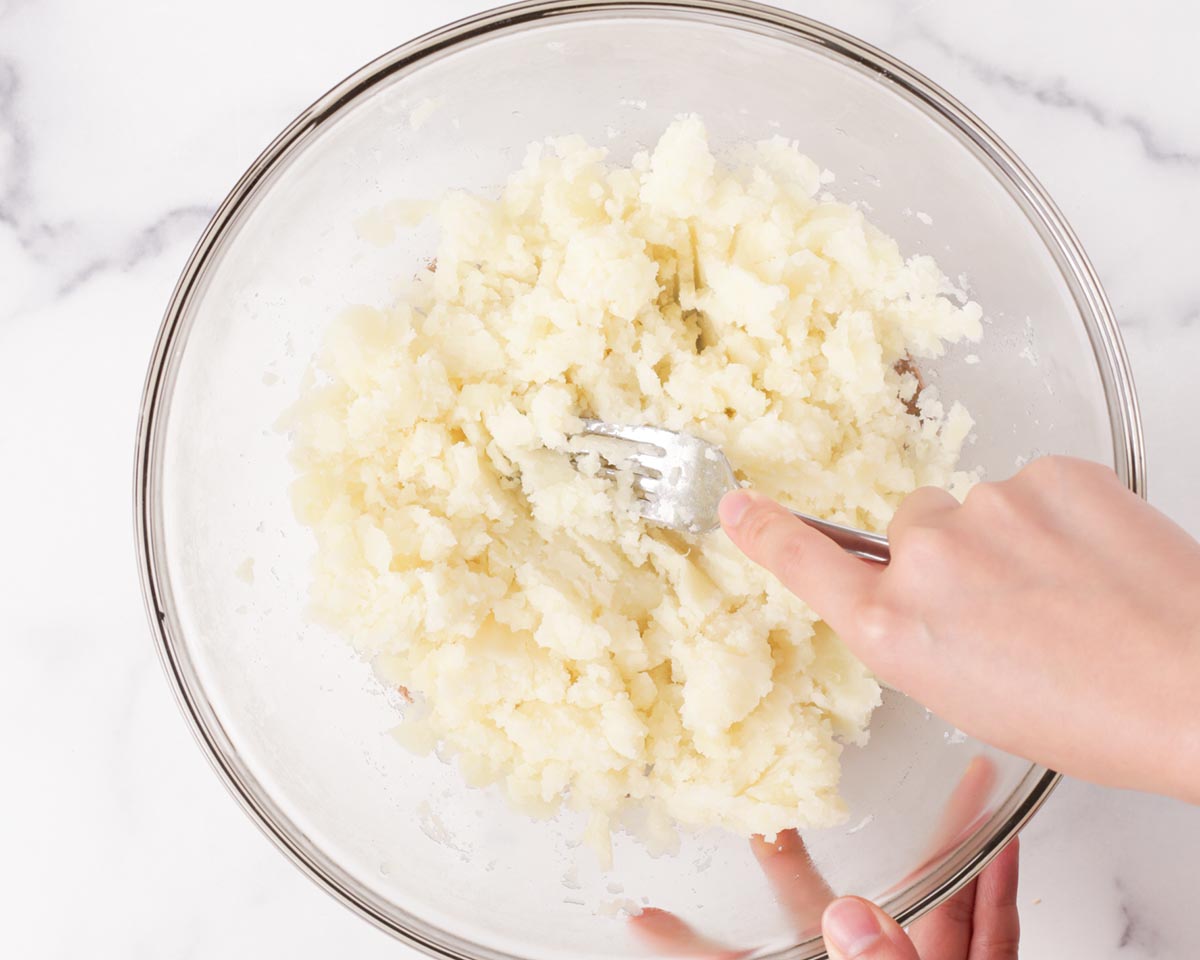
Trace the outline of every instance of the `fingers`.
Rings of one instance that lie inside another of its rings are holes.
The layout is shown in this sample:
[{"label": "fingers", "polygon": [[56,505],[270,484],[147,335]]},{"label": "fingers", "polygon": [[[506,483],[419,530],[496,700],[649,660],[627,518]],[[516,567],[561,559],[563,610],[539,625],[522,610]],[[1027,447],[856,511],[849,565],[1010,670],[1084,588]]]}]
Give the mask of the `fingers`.
[{"label": "fingers", "polygon": [[844,897],[834,901],[825,910],[822,921],[822,930],[826,947],[832,960],[921,960],[915,947],[896,922],[876,905],[856,897]]},{"label": "fingers", "polygon": [[961,840],[978,825],[997,780],[996,766],[991,759],[983,755],[978,755],[972,758],[946,804],[934,836],[931,840],[926,864],[936,860],[957,847]]},{"label": "fingers", "polygon": [[798,934],[803,938],[819,929],[822,912],[834,898],[834,894],[814,865],[798,832],[793,829],[783,831],[771,842],[758,835],[751,838],[751,847],[776,895],[777,900],[793,919]]},{"label": "fingers", "polygon": [[962,840],[976,829],[987,816],[987,802],[996,786],[997,773],[994,761],[983,755],[977,755],[971,759],[946,803],[922,860],[898,882],[889,888],[888,892],[903,888],[920,875],[931,865],[956,848]]},{"label": "fingers", "polygon": [[851,626],[854,612],[867,602],[878,582],[881,571],[847,554],[829,539],[805,524],[769,498],[743,489],[726,494],[719,505],[722,526],[735,544],[752,560],[768,569],[788,588],[801,597],[837,632],[845,632]]},{"label": "fingers", "polygon": [[1018,960],[1020,925],[1017,907],[1018,841],[1014,838],[976,880],[913,925],[911,932],[912,941],[920,956],[926,958],[961,958],[965,960]]},{"label": "fingers", "polygon": [[955,960],[967,960],[973,937],[977,882],[972,882],[911,926],[910,933],[912,941],[920,956],[924,958]]},{"label": "fingers", "polygon": [[747,950],[732,950],[717,942],[705,937],[673,913],[655,908],[646,908],[639,915],[631,917],[628,922],[633,931],[656,952],[666,956],[682,956],[712,960],[736,960],[746,954]]},{"label": "fingers", "polygon": [[1015,837],[981,874],[978,880],[974,909],[974,933],[968,960],[1015,960],[1018,956],[1020,926],[1017,905],[1019,843]]},{"label": "fingers", "polygon": [[[770,843],[761,836],[752,836],[750,845],[781,905],[795,919],[800,937],[810,936],[819,929],[822,911],[833,898],[832,892],[815,868],[797,831],[785,829]],[[701,934],[675,914],[657,908],[646,908],[640,915],[630,918],[629,923],[634,932],[656,952],[668,956],[700,957],[709,960],[737,960],[749,951],[730,948]]]},{"label": "fingers", "polygon": [[902,543],[906,532],[914,527],[936,525],[941,518],[960,507],[958,501],[948,492],[940,488],[927,486],[919,488],[908,495],[897,509],[888,527],[888,540],[895,544]]}]

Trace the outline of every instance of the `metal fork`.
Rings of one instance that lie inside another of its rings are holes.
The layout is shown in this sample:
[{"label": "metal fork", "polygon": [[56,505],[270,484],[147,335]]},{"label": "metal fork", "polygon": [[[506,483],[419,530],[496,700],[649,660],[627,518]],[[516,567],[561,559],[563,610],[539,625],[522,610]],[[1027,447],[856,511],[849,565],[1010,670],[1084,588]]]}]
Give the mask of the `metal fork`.
[{"label": "metal fork", "polygon": [[[630,472],[638,511],[645,520],[677,531],[695,534],[709,532],[719,526],[718,505],[723,495],[739,486],[729,461],[718,446],[691,435],[655,427],[619,425],[593,419],[583,419],[583,431],[575,436],[572,448],[574,455],[596,453],[602,462],[598,474],[615,479],[622,470]],[[793,511],[789,512],[831,539],[848,553],[866,560],[887,564],[891,559],[886,537]]]}]

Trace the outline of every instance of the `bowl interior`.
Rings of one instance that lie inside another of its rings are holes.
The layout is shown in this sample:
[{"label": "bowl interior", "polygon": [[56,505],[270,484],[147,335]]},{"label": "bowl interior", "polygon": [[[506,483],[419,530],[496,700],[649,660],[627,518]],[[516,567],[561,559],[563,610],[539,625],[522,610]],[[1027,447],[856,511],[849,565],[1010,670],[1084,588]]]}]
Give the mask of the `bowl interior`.
[{"label": "bowl interior", "polygon": [[[631,938],[619,911],[644,905],[667,908],[730,945],[765,953],[799,945],[798,956],[816,956],[815,920],[782,909],[744,840],[715,832],[684,836],[679,854],[655,858],[627,836],[616,838],[614,868],[605,874],[578,840],[582,825],[572,814],[538,824],[510,811],[494,792],[466,790],[452,765],[408,754],[388,735],[397,718],[385,694],[342,642],[305,622],[311,540],[290,513],[288,439],[274,425],[292,400],[324,329],[346,303],[385,303],[394,280],[418,269],[434,240],[426,227],[375,246],[356,230],[358,219],[393,198],[430,198],[451,187],[494,191],[532,140],[571,132],[608,146],[617,161],[652,143],[677,113],[702,114],[718,152],[743,139],[784,135],[837,175],[833,193],[865,204],[872,219],[909,253],[931,252],[950,278],[962,277],[988,317],[983,343],[954,349],[929,372],[946,395],[963,400],[978,422],[965,462],[999,478],[1039,452],[1068,453],[1131,469],[1116,459],[1114,397],[1089,335],[1097,323],[1027,200],[1007,184],[985,152],[912,94],[815,32],[807,37],[749,16],[645,9],[512,18],[431,51],[392,54],[314,112],[254,182],[210,245],[174,322],[150,436],[150,560],[164,637],[190,704],[227,773],[296,854],[374,919],[436,948],[468,955],[611,957],[650,952]],[[806,837],[813,862],[833,889],[879,899],[895,912],[911,911],[980,859],[1045,786],[1045,772],[966,738],[904,697],[888,691],[868,746],[844,755],[848,824]],[[980,754],[994,765],[995,781],[952,852],[925,863],[955,787]]]}]

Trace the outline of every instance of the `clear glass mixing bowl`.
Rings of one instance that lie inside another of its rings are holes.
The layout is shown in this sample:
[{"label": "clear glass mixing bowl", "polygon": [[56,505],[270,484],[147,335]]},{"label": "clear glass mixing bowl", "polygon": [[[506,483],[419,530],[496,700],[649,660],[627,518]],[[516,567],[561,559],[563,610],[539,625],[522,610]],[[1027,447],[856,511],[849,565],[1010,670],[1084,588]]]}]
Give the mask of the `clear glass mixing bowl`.
[{"label": "clear glass mixing bowl", "polygon": [[[707,121],[715,147],[781,133],[838,175],[834,193],[869,204],[870,216],[908,252],[932,252],[950,277],[963,276],[990,319],[981,345],[953,350],[928,374],[973,412],[978,436],[966,460],[998,479],[1036,453],[1063,452],[1110,463],[1133,490],[1143,489],[1142,444],[1132,383],[1109,307],[1083,251],[1047,196],[1008,149],[958,103],[907,67],[845,34],[773,9],[740,2],[576,2],[525,3],[449,26],[388,53],[318,100],[265,151],[221,206],[185,269],[165,318],[149,374],[138,443],[137,519],[146,598],[166,666],[197,736],[236,797],[294,862],[364,916],[429,953],[456,957],[599,958],[651,953],[631,935],[619,909],[649,904],[674,911],[714,938],[755,955],[819,956],[814,915],[784,910],[743,839],[715,832],[685,837],[678,855],[653,858],[629,837],[617,837],[613,870],[601,873],[573,815],[538,824],[510,811],[494,792],[465,789],[453,766],[408,754],[388,736],[396,715],[385,694],[342,642],[304,622],[311,541],[289,510],[287,438],[275,428],[327,323],[346,302],[382,302],[394,277],[417,269],[432,240],[422,231],[382,248],[362,242],[353,226],[360,215],[395,197],[433,197],[446,188],[492,189],[518,164],[527,141],[573,132],[608,146],[619,161],[654,141],[675,114],[697,111]],[[903,922],[918,916],[971,877],[1038,807],[1056,775],[967,739],[900,695],[888,692],[868,746],[845,753],[847,826],[806,836],[813,863],[833,890],[875,898]]]}]

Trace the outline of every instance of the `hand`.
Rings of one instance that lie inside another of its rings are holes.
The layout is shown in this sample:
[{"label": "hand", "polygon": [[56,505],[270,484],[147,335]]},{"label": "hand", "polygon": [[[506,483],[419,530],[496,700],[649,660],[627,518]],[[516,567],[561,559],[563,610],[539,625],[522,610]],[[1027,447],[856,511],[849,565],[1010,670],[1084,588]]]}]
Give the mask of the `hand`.
[{"label": "hand", "polygon": [[[802,942],[821,930],[830,956],[836,960],[1006,960],[1017,957],[1019,930],[1016,902],[1017,876],[1017,841],[1013,841],[978,878],[911,926],[908,936],[880,907],[858,897],[837,898],[817,869],[797,831],[787,829],[772,841],[752,837],[751,848],[780,904],[791,920]],[[948,799],[920,865],[896,886],[902,887],[931,864],[957,848],[961,840],[987,819],[988,801],[995,785],[995,767],[986,757],[977,756],[968,764],[958,785]],[[718,960],[738,960],[754,952],[721,944],[703,935],[675,914],[650,907],[628,921],[634,932],[660,954]]]},{"label": "hand", "polygon": [[768,499],[745,490],[732,492],[721,503],[722,525],[735,544],[804,599],[878,676],[975,737],[1058,770],[1110,785],[1148,789],[1200,802],[1200,712],[1194,708],[1194,689],[1200,674],[1200,544],[1125,488],[1108,468],[1067,457],[1037,459],[1010,480],[974,486],[961,505],[945,491],[923,487],[904,500],[888,528],[893,562],[884,569],[853,558]]},{"label": "hand", "polygon": [[845,897],[833,902],[823,913],[822,932],[831,960],[1017,960],[1020,928],[1016,902],[1018,875],[1018,842],[1014,839],[975,880],[933,911],[913,924],[908,934],[878,906],[859,898]]}]

